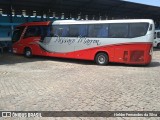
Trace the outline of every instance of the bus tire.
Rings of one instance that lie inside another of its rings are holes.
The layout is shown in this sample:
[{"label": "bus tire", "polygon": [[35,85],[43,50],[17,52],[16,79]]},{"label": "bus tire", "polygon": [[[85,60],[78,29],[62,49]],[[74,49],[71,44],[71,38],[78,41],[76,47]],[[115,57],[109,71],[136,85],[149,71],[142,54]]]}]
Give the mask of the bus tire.
[{"label": "bus tire", "polygon": [[24,52],[24,56],[28,58],[31,58],[32,56],[32,50],[29,48],[25,48]]},{"label": "bus tire", "polygon": [[160,43],[158,43],[157,45],[157,49],[158,47],[160,50]]},{"label": "bus tire", "polygon": [[109,58],[107,54],[105,53],[101,53],[103,52],[99,53],[98,53],[95,58],[95,60],[96,64],[101,65],[107,65],[109,62]]}]

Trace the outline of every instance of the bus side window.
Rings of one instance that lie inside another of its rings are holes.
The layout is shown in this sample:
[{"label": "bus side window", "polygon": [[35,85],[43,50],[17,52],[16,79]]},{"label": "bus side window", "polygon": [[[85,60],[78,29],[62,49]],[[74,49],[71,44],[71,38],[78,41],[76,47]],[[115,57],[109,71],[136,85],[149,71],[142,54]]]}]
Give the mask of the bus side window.
[{"label": "bus side window", "polygon": [[70,37],[78,37],[79,36],[78,27],[80,26],[76,25],[70,25],[69,36]]},{"label": "bus side window", "polygon": [[129,35],[130,39],[131,38],[144,36],[147,32],[149,25],[148,23],[132,23],[130,24]]},{"label": "bus side window", "polygon": [[89,33],[88,31],[88,37],[96,37],[97,30],[95,26],[96,25],[88,25],[88,29]]},{"label": "bus side window", "polygon": [[60,36],[58,37],[68,37],[69,35],[69,26],[67,25],[56,25],[58,26],[54,26],[54,36],[56,37]]},{"label": "bus side window", "polygon": [[39,27],[37,26],[32,26],[28,27],[24,35],[24,38],[32,37],[36,37],[41,36],[41,31]]},{"label": "bus side window", "polygon": [[93,37],[98,38],[96,37],[101,38],[108,37],[108,26],[104,24],[98,24],[94,25],[89,25],[89,37]]},{"label": "bus side window", "polygon": [[88,36],[88,25],[79,25],[79,35],[77,36],[86,37]]},{"label": "bus side window", "polygon": [[127,38],[128,36],[128,24],[124,23],[112,23],[114,24],[110,24],[109,27],[109,37],[112,38]]},{"label": "bus side window", "polygon": [[41,36],[47,37],[51,37],[51,31],[52,33],[51,29],[52,30],[51,26],[40,26]]},{"label": "bus side window", "polygon": [[47,30],[47,36],[49,37],[53,37],[54,35],[54,28],[51,26],[49,26]]},{"label": "bus side window", "polygon": [[102,25],[97,35],[97,37],[102,38],[107,38],[108,36],[108,25]]},{"label": "bus side window", "polygon": [[20,39],[22,34],[25,27],[18,27],[18,29],[17,27],[13,33],[12,40],[13,43],[16,42]]}]

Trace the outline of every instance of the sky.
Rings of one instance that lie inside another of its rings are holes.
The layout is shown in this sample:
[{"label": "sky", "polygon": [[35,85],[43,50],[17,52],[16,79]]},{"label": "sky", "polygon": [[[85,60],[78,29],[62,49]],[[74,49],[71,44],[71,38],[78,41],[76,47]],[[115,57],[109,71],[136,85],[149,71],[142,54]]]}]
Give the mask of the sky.
[{"label": "sky", "polygon": [[160,7],[160,0],[123,0],[126,1],[138,3],[145,4],[149,5],[156,6]]}]

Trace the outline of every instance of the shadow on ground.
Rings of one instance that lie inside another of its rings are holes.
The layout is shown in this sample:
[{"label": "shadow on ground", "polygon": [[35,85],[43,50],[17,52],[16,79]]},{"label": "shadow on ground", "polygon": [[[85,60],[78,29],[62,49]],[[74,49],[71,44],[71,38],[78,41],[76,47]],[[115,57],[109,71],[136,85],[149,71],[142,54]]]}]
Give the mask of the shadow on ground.
[{"label": "shadow on ground", "polygon": [[[81,60],[73,59],[61,58],[49,57],[39,56],[35,56],[31,58],[27,58],[22,55],[17,55],[10,53],[2,53],[4,54],[0,54],[0,65],[7,65],[11,64],[24,63],[32,62],[41,61],[49,61],[47,60],[51,61],[64,62],[77,64],[88,65],[95,65],[97,64],[93,61]],[[118,63],[109,63],[108,66],[114,66],[119,67],[123,66],[132,67],[156,67],[160,66],[160,63],[155,61],[153,62],[152,62],[148,65],[130,65]]]},{"label": "shadow on ground", "polygon": [[160,49],[158,48],[153,48],[153,51],[160,51]]}]

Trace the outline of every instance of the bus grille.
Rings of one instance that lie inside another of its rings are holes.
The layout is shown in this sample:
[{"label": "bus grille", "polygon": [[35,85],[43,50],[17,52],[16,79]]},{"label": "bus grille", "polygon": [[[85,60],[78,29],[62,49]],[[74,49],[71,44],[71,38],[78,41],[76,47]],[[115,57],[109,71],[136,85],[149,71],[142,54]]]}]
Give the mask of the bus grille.
[{"label": "bus grille", "polygon": [[144,51],[131,51],[130,54],[130,62],[144,62]]}]

